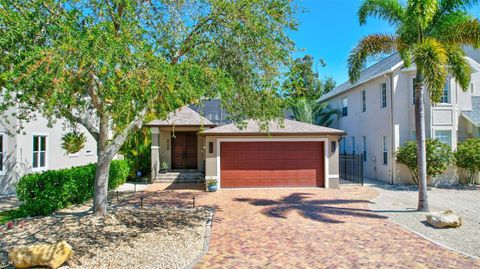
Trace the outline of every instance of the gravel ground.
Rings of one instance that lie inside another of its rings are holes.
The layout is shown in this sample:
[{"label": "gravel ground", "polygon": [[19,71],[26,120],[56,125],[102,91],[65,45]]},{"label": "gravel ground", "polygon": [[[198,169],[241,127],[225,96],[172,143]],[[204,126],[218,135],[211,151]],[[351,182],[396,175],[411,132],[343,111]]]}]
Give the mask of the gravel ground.
[{"label": "gravel ground", "polygon": [[203,251],[207,226],[207,221],[210,216],[210,211],[202,208],[193,209],[159,208],[138,209],[127,207],[116,207],[105,217],[95,217],[88,211],[80,211],[85,207],[77,207],[62,211],[50,216],[31,218],[21,221],[12,229],[0,228],[0,268],[4,268],[8,263],[7,257],[8,249],[13,246],[42,242],[54,243],[60,240],[65,240],[73,247],[74,255],[62,268],[184,268],[197,258]]},{"label": "gravel ground", "polygon": [[389,185],[376,181],[369,181],[366,185],[372,187],[380,193],[380,196],[373,200],[369,205],[370,209],[388,217],[393,221],[409,229],[414,231],[439,244],[475,257],[480,258],[480,191],[476,189],[464,189],[460,188],[446,189],[431,188],[428,192],[428,199],[431,211],[440,211],[448,209],[452,210],[461,217],[463,221],[462,226],[458,228],[442,229],[435,228],[426,223],[425,213],[416,212],[418,194],[416,186],[397,186]]}]

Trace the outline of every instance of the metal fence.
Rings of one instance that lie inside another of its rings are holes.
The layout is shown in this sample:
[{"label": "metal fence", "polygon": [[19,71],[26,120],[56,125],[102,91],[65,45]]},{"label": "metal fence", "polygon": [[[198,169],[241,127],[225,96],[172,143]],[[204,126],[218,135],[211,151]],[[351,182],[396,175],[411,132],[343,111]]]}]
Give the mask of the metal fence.
[{"label": "metal fence", "polygon": [[340,154],[339,157],[340,184],[359,184],[363,185],[364,178],[363,175],[363,154],[357,154],[359,155],[351,154]]}]

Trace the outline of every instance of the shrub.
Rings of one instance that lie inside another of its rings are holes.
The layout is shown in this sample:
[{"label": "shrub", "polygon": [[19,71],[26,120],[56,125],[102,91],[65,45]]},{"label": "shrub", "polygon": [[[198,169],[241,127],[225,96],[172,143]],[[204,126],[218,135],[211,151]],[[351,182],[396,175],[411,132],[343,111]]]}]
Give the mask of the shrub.
[{"label": "shrub", "polygon": [[[88,165],[59,170],[51,170],[39,173],[28,174],[20,178],[17,187],[17,196],[22,203],[21,208],[30,215],[46,215],[70,205],[82,203],[93,197],[94,190],[95,164]],[[129,167],[127,162],[122,160],[115,160],[111,163],[109,179],[109,189],[115,188],[126,181],[129,171]]]},{"label": "shrub", "polygon": [[470,174],[470,179],[473,184],[473,178],[475,171],[480,169],[480,138],[475,138],[473,139],[469,139],[463,142],[458,144],[457,150],[454,154],[455,163],[458,167],[466,169]]},{"label": "shrub", "polygon": [[[443,173],[448,167],[452,160],[452,156],[451,147],[443,143],[438,140],[426,139],[427,163],[427,182],[430,182],[431,179]],[[396,159],[397,163],[406,165],[410,172],[412,176],[413,181],[418,184],[417,155],[417,146],[415,141],[409,141],[399,148],[396,153]]]}]

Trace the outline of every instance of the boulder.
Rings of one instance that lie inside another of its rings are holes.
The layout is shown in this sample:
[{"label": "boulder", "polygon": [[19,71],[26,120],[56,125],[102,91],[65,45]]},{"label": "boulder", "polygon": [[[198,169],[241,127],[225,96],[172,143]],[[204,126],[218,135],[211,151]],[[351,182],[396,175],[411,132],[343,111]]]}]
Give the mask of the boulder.
[{"label": "boulder", "polygon": [[461,226],[462,222],[462,219],[452,211],[450,210],[444,210],[446,211],[439,212],[435,212],[427,213],[426,218],[427,222],[431,225],[438,228],[453,227],[457,227]]},{"label": "boulder", "polygon": [[9,251],[8,256],[10,261],[15,268],[28,268],[36,266],[43,266],[55,269],[59,267],[67,260],[72,256],[73,252],[71,247],[66,241],[61,241],[54,244],[36,244],[28,246],[22,246],[14,247]]}]

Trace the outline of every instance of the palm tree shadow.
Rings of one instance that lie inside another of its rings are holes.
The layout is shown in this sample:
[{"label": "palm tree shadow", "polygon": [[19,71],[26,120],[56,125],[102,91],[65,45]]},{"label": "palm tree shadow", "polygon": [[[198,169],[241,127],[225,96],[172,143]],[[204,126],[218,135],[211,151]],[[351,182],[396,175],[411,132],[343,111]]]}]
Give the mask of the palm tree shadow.
[{"label": "palm tree shadow", "polygon": [[381,219],[386,219],[387,217],[376,214],[367,209],[360,208],[353,206],[347,206],[350,204],[367,203],[370,201],[364,200],[342,199],[308,199],[313,195],[308,193],[293,193],[277,200],[267,199],[234,198],[234,201],[242,202],[246,202],[254,206],[266,207],[261,210],[261,213],[269,217],[276,218],[287,219],[288,212],[296,212],[306,219],[328,223],[343,223],[346,222],[333,216]]}]

